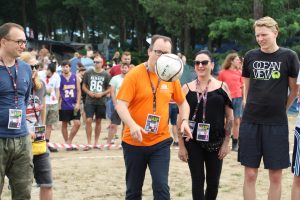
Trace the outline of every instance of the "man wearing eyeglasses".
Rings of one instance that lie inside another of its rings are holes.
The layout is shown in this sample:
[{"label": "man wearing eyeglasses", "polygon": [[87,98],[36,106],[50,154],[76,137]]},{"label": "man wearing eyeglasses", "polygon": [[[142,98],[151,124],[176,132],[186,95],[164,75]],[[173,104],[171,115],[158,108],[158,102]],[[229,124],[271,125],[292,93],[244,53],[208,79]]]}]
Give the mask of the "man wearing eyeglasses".
[{"label": "man wearing eyeglasses", "polygon": [[142,188],[144,180],[146,168],[149,167],[153,182],[152,186],[154,199],[170,199],[168,179],[170,156],[170,146],[172,143],[168,125],[169,103],[171,98],[178,104],[180,116],[182,120],[181,127],[181,132],[186,131],[189,138],[192,137],[187,121],[189,116],[189,107],[183,94],[179,80],[174,82],[167,82],[159,80],[154,70],[155,64],[157,60],[162,54],[171,52],[172,46],[171,38],[161,35],[153,35],[150,46],[148,50],[148,61],[139,65],[132,69],[125,77],[117,96],[117,102],[116,109],[121,119],[126,125],[123,134],[122,144],[126,169],[126,200],[142,199]]},{"label": "man wearing eyeglasses", "polygon": [[92,146],[91,143],[92,129],[92,125],[94,114],[96,117],[95,135],[94,148],[100,148],[98,144],[99,139],[101,130],[101,120],[106,118],[106,112],[105,101],[106,95],[110,92],[110,88],[109,84],[110,78],[109,74],[103,69],[103,59],[99,56],[94,57],[94,69],[90,69],[84,74],[83,81],[83,85],[82,90],[87,94],[85,102],[86,122],[86,129],[87,139],[88,145],[83,149],[86,151],[90,150]]},{"label": "man wearing eyeglasses", "polygon": [[31,199],[31,188],[33,175],[31,146],[31,142],[26,123],[26,108],[29,98],[32,85],[32,73],[29,65],[18,59],[17,59],[26,48],[26,39],[23,27],[14,23],[5,23],[0,28],[0,111],[0,182],[0,197],[2,192],[4,181],[4,176],[8,177],[11,189],[12,199],[14,200],[18,199],[27,200]]}]

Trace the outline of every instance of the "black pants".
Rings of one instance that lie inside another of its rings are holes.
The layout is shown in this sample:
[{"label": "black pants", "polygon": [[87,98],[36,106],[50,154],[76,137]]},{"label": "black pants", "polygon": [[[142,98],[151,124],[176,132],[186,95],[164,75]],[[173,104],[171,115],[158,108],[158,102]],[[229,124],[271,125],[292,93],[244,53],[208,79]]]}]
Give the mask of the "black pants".
[{"label": "black pants", "polygon": [[[188,162],[190,170],[192,181],[192,190],[193,200],[215,200],[217,196],[218,192],[219,183],[222,167],[223,160],[218,160],[218,152],[209,152],[202,148],[197,142],[191,140],[188,142],[184,142],[187,149],[189,158]],[[204,194],[204,186],[205,178],[207,186]]]},{"label": "black pants", "polygon": [[151,174],[152,179],[153,199],[156,200],[170,200],[170,196],[168,183],[168,179],[170,158],[170,145],[172,144],[173,140],[170,138],[152,146],[147,147],[143,146],[133,146],[126,143],[122,142],[123,151],[126,169],[126,200],[142,200],[142,188],[145,176],[147,166],[148,166]]}]

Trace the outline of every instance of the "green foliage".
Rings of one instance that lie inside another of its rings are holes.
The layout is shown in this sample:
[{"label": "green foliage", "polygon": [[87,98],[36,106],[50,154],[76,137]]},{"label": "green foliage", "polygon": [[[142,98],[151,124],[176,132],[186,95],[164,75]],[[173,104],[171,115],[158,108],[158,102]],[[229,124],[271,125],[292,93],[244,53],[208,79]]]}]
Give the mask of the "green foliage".
[{"label": "green foliage", "polygon": [[291,46],[290,48],[295,51],[298,55],[299,58],[300,56],[300,45],[294,45],[296,46]]},{"label": "green foliage", "polygon": [[224,19],[217,20],[209,25],[209,31],[210,31],[209,35],[208,35],[211,40],[220,39],[228,41],[234,41],[242,45],[250,45],[252,44],[248,42],[252,40],[254,34],[252,29],[253,19],[247,19],[237,18],[233,21]]},{"label": "green foliage", "polygon": [[[66,34],[74,41],[81,42],[83,41],[95,44],[100,43],[111,34],[116,39],[111,42],[113,49],[120,41],[122,49],[129,49],[133,51],[139,50],[140,53],[136,53],[136,63],[142,62],[147,57],[145,39],[154,33],[160,33],[170,36],[175,39],[175,45],[185,48],[189,60],[194,52],[195,44],[208,44],[208,48],[219,46],[225,42],[229,41],[244,47],[244,52],[256,45],[254,34],[252,27],[254,12],[253,8],[254,0],[136,0],[127,1],[121,0],[18,0],[12,1],[0,0],[0,4],[5,6],[0,6],[0,24],[10,21],[31,27],[35,33],[40,33],[46,38],[63,39]],[[300,35],[300,4],[299,0],[264,0],[262,5],[264,14],[272,17],[278,21],[280,29],[278,44],[283,46],[296,45],[294,38]],[[58,35],[55,31],[61,28],[65,35]],[[187,40],[191,41],[188,46],[184,45]],[[75,33],[80,33],[79,37],[75,37]],[[299,46],[293,46],[298,52]],[[84,34],[89,37],[83,38]],[[218,60],[223,60],[221,56]]]},{"label": "green foliage", "polygon": [[200,28],[203,23],[202,17],[206,8],[202,0],[174,0],[164,1],[164,3],[160,0],[138,0],[144,6],[146,10],[150,15],[150,16],[154,18],[169,32],[175,36],[180,36],[184,24],[188,24],[191,28]]}]

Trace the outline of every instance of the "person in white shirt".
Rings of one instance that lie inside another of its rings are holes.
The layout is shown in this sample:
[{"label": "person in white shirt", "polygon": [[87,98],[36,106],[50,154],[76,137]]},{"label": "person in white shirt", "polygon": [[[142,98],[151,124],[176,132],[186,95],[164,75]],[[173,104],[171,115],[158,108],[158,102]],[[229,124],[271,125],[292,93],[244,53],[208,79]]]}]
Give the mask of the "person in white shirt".
[{"label": "person in white shirt", "polygon": [[[50,140],[51,133],[52,129],[52,125],[58,122],[58,101],[59,93],[60,81],[60,77],[56,72],[56,63],[50,63],[46,71],[40,71],[39,74],[40,79],[45,83],[46,89],[46,118],[46,141],[49,142]],[[59,151],[57,149],[52,147],[48,147],[51,152],[55,152]]]}]

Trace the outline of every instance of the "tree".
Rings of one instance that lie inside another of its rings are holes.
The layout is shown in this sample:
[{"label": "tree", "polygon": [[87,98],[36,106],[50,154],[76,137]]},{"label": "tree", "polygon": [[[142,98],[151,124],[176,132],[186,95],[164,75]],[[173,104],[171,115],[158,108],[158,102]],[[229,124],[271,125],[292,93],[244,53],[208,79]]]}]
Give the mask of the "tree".
[{"label": "tree", "polygon": [[150,16],[154,18],[172,35],[176,37],[182,38],[184,42],[184,54],[187,54],[190,46],[190,27],[199,28],[203,24],[202,17],[206,8],[205,7],[204,1],[200,0],[170,0],[163,3],[159,0],[138,0],[144,6],[146,10],[150,15]]}]

